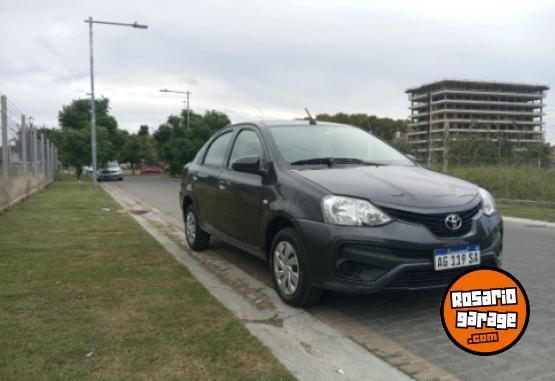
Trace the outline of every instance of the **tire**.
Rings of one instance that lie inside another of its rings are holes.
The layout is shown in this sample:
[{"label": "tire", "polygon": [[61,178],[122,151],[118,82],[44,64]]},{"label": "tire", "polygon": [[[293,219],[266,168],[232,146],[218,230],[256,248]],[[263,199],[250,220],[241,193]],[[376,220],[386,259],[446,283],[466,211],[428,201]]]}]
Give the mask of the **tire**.
[{"label": "tire", "polygon": [[[287,227],[278,232],[273,241],[269,255],[273,283],[277,293],[284,302],[295,307],[305,307],[316,303],[322,294],[322,290],[312,286],[310,282],[310,275],[306,250],[302,239],[295,229]],[[297,274],[297,281],[295,287],[295,269]],[[281,256],[281,263],[276,262]],[[292,257],[296,256],[296,260]]]},{"label": "tire", "polygon": [[185,236],[188,244],[192,249],[196,251],[200,251],[206,249],[208,246],[210,238],[209,234],[202,230],[198,224],[198,220],[192,204],[185,209],[184,218]]}]

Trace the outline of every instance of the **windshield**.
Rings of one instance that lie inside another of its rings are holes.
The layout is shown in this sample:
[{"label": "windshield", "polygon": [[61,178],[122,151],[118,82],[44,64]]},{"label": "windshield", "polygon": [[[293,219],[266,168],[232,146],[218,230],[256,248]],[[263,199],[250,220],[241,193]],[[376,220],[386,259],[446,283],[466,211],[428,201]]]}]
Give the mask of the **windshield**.
[{"label": "windshield", "polygon": [[[346,125],[292,125],[290,126],[271,126],[269,130],[281,154],[285,160],[295,165],[310,164],[349,163],[353,164],[368,163],[383,165],[415,165],[402,154],[379,139],[358,128]],[[340,158],[335,162],[333,158]]]}]

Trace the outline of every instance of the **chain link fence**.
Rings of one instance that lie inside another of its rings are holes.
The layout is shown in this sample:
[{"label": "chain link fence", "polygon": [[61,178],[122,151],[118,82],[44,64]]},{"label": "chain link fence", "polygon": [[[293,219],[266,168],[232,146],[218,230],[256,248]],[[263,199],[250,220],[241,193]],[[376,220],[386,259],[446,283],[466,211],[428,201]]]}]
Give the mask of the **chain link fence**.
[{"label": "chain link fence", "polygon": [[22,111],[15,106],[5,95],[0,95],[0,102],[0,211],[26,197],[36,192],[53,181],[58,167],[58,156],[57,149],[44,135],[39,133]]}]

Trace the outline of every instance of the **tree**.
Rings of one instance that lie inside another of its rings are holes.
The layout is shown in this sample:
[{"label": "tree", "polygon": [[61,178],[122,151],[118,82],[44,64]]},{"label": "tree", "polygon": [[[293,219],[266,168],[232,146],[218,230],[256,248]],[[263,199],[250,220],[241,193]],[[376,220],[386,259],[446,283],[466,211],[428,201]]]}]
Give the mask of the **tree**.
[{"label": "tree", "polygon": [[156,147],[156,139],[148,133],[148,126],[142,124],[136,134],[129,134],[125,131],[127,135],[126,139],[125,146],[121,153],[121,161],[125,161],[131,164],[133,174],[135,174],[136,165],[144,161],[151,164],[158,162],[158,153]]},{"label": "tree", "polygon": [[[90,127],[91,111],[89,99],[76,99],[69,105],[63,106],[62,110],[58,112],[58,120],[59,124],[62,129],[68,129],[68,128],[80,130]],[[112,134],[117,128],[117,122],[115,118],[109,115],[109,99],[104,97],[95,100],[95,109],[96,125],[104,127]]]},{"label": "tree", "polygon": [[183,110],[179,116],[172,115],[168,117],[167,122],[159,126],[158,130],[153,134],[160,159],[164,160],[168,165],[170,173],[175,174],[180,173],[182,166],[193,159],[197,152],[211,135],[219,129],[230,123],[230,121],[226,114],[213,110],[207,111],[202,115],[190,111],[189,120],[189,128],[186,127],[186,110]]},{"label": "tree", "polygon": [[402,135],[406,133],[407,129],[407,121],[399,119],[383,118],[363,113],[353,114],[348,114],[340,112],[333,115],[329,114],[318,114],[315,118],[319,121],[324,121],[347,124],[356,126],[371,132],[376,136],[391,143],[394,141],[398,131]]},{"label": "tree", "polygon": [[141,139],[138,135],[130,135],[126,149],[126,159],[131,165],[132,169],[132,173],[135,174],[135,170],[136,166],[140,161],[142,157],[142,153],[143,149]]},{"label": "tree", "polygon": [[[74,167],[76,171],[76,178],[80,179],[83,167],[89,165],[91,161],[91,139],[89,130],[81,130],[69,129],[61,133],[59,146],[59,151],[61,162],[65,165]],[[98,163],[106,163],[114,157],[114,149],[109,139],[109,133],[107,129],[100,126],[97,130],[97,157]]]},{"label": "tree", "polygon": [[[91,163],[90,122],[91,111],[89,99],[77,99],[62,107],[58,114],[58,120],[61,128],[56,138],[61,162],[65,165],[75,167],[77,178],[81,177],[82,167]],[[102,98],[95,101],[95,107],[97,139],[97,162],[101,166],[114,159],[121,160],[128,138],[128,132],[117,129],[117,120],[109,114],[109,99]]]},{"label": "tree", "polygon": [[144,137],[149,135],[149,129],[148,125],[141,125],[138,132],[138,136]]}]

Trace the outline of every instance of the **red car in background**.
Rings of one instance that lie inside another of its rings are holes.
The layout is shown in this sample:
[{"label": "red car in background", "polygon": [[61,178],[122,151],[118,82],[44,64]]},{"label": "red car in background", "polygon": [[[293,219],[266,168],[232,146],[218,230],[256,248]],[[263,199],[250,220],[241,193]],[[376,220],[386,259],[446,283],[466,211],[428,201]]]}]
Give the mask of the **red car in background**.
[{"label": "red car in background", "polygon": [[141,170],[141,174],[159,174],[163,173],[163,169],[159,166],[143,166]]}]

